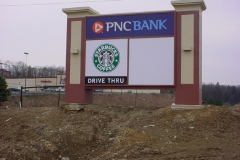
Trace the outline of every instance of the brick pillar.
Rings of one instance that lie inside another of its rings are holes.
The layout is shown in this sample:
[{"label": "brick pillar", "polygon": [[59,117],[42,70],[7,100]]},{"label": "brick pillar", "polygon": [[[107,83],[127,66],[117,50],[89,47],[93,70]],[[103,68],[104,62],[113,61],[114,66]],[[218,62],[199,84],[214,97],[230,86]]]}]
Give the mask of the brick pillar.
[{"label": "brick pillar", "polygon": [[175,105],[180,107],[185,106],[195,106],[193,105],[200,106],[202,103],[202,11],[206,9],[205,4],[203,0],[180,0],[178,1],[173,1],[171,2],[176,11],[176,72],[176,92]]},{"label": "brick pillar", "polygon": [[76,103],[81,104],[88,103],[92,103],[93,97],[93,91],[91,90],[86,90],[85,87],[85,61],[86,31],[86,19],[85,17],[89,15],[96,15],[99,13],[94,10],[88,7],[80,7],[78,8],[67,8],[63,9],[63,12],[67,14],[67,34],[66,57],[66,69],[65,92],[65,102],[68,103]]}]

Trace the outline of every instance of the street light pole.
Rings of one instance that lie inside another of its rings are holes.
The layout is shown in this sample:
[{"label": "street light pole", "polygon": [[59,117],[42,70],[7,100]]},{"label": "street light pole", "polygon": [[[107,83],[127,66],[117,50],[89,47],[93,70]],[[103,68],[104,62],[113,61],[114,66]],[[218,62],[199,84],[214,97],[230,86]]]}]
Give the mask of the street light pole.
[{"label": "street light pole", "polygon": [[26,84],[27,72],[27,55],[30,53],[25,52],[24,53],[26,56],[26,64],[25,77],[25,93],[26,91]]}]

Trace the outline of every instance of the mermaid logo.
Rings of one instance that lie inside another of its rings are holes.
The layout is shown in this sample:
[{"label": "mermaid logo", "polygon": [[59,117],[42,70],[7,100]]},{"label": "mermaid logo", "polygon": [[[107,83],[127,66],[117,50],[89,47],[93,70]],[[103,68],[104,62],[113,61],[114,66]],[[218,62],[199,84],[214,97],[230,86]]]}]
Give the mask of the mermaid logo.
[{"label": "mermaid logo", "polygon": [[120,60],[120,53],[116,47],[114,45],[110,44],[103,44],[99,46],[98,46],[94,52],[93,57],[93,61],[95,68],[101,72],[111,72],[115,69],[116,69],[119,64]]}]

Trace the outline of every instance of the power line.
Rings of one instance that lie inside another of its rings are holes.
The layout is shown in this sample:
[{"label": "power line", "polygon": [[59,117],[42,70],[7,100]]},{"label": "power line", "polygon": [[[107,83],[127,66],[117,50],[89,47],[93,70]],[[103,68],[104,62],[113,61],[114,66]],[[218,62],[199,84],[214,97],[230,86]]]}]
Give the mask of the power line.
[{"label": "power line", "polygon": [[115,1],[123,1],[121,0],[92,0],[88,1],[90,0],[84,0],[86,1],[78,2],[67,2],[51,3],[43,3],[39,4],[41,3],[37,4],[12,4],[14,5],[8,4],[4,5],[0,5],[0,7],[14,7],[29,6],[37,6],[50,5],[54,5],[67,4],[82,3],[91,2],[89,3],[95,2],[93,3],[100,2]]}]

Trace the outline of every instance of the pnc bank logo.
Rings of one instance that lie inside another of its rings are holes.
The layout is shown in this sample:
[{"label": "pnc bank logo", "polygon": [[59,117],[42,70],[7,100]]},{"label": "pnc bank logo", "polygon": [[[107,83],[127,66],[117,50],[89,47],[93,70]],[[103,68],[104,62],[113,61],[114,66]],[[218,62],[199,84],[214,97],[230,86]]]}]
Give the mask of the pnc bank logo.
[{"label": "pnc bank logo", "polygon": [[104,31],[104,26],[102,22],[98,21],[96,22],[92,25],[92,29],[94,33],[98,34],[102,33],[103,29]]},{"label": "pnc bank logo", "polygon": [[167,20],[167,19],[162,20],[158,19],[157,20],[153,20],[149,19],[151,20],[132,21],[124,21],[106,22],[103,25],[103,23],[99,21],[94,22],[92,26],[92,31],[97,34],[103,33],[104,28],[106,32],[120,32],[125,31],[129,32],[134,31],[141,31],[160,30],[167,30],[167,28],[165,24]]}]

